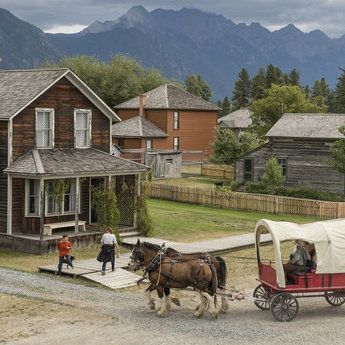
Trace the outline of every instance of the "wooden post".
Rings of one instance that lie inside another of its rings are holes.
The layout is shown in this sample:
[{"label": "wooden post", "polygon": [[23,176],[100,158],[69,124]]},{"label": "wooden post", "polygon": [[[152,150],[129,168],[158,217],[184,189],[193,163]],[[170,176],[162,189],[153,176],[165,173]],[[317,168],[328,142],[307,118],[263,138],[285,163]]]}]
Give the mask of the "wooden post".
[{"label": "wooden post", "polygon": [[40,180],[40,238],[41,242],[43,240],[44,230],[45,209],[45,195],[44,184],[44,180],[42,177]]},{"label": "wooden post", "polygon": [[201,151],[201,175],[203,175],[203,151]]},{"label": "wooden post", "polygon": [[79,230],[78,224],[79,218],[79,209],[80,191],[80,187],[79,183],[80,181],[78,176],[76,179],[76,203],[75,220],[75,234],[77,234]]}]

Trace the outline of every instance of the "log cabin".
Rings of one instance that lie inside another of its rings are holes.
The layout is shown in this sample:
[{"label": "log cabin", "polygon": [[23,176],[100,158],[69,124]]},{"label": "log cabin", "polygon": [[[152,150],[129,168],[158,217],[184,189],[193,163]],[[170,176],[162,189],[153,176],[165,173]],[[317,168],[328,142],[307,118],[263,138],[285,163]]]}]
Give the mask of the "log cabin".
[{"label": "log cabin", "polygon": [[[121,120],[78,76],[68,69],[37,69],[35,70],[0,71],[0,248],[37,253],[44,253],[55,250],[57,238],[61,238],[61,231],[69,231],[76,246],[92,244],[99,233],[97,227],[97,216],[92,201],[92,187],[105,180],[116,180],[116,190],[121,217],[120,226],[134,228],[134,202],[140,173],[148,170],[145,166],[110,154],[112,147],[112,124]],[[68,179],[70,184],[59,206],[53,197],[49,182],[58,179]]]},{"label": "log cabin", "polygon": [[345,139],[338,129],[345,124],[345,114],[295,113],[285,113],[267,133],[268,142],[241,157],[237,161],[235,165],[235,180],[238,182],[260,182],[260,178],[264,174],[266,161],[272,157],[276,157],[281,168],[282,174],[286,179],[285,184],[288,187],[304,187],[316,190],[333,192],[344,196],[345,181],[344,175],[330,166],[329,162],[331,158],[330,151],[330,145],[338,139]]}]

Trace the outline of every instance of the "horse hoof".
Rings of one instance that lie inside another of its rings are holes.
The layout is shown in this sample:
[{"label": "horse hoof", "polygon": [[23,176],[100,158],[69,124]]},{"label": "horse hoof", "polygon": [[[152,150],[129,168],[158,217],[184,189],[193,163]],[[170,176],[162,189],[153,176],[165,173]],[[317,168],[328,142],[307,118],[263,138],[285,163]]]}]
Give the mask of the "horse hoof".
[{"label": "horse hoof", "polygon": [[167,312],[162,312],[158,311],[157,314],[159,317],[166,317],[167,316]]}]

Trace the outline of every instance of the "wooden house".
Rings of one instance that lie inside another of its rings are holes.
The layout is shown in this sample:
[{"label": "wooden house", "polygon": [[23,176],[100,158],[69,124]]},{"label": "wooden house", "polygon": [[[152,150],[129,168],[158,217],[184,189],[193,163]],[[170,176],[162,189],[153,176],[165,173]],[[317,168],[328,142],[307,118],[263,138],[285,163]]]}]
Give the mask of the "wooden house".
[{"label": "wooden house", "polygon": [[345,125],[345,114],[328,114],[292,113],[283,115],[269,131],[267,134],[268,142],[243,156],[236,162],[235,171],[235,178],[237,182],[259,182],[264,172],[267,160],[271,157],[276,157],[281,167],[282,174],[286,179],[285,185],[289,187],[304,187],[317,190],[334,192],[339,194],[344,195],[344,174],[329,166],[330,154],[330,145],[336,140],[344,137],[338,130],[341,126]]},{"label": "wooden house", "polygon": [[218,119],[218,129],[230,129],[236,133],[234,134],[238,134],[244,131],[248,130],[252,122],[251,117],[252,111],[247,108],[241,108],[233,112]]},{"label": "wooden house", "polygon": [[[48,252],[56,248],[56,241],[61,235],[61,231],[69,231],[76,245],[85,245],[93,242],[97,232],[96,224],[97,218],[92,201],[92,187],[105,180],[116,180],[116,189],[121,217],[120,224],[127,227],[134,227],[134,203],[136,183],[141,172],[146,171],[146,167],[128,160],[111,155],[112,143],[112,123],[120,120],[114,112],[82,81],[70,69],[46,69],[40,70],[0,71],[0,239],[0,247],[24,251],[40,253]],[[70,185],[59,206],[53,197],[49,181],[68,178]]]},{"label": "wooden house", "polygon": [[[214,134],[217,124],[217,116],[220,109],[215,105],[187,92],[173,84],[164,84],[146,93],[115,106],[116,112],[123,121],[134,118],[131,122],[127,122],[126,126],[136,127],[126,133],[120,125],[113,126],[113,137],[114,143],[127,149],[149,148],[171,150],[194,151],[202,151],[206,158],[211,153],[210,148],[210,144],[214,139]],[[153,124],[155,129],[152,131],[152,135],[146,134],[143,136],[132,137],[133,130],[140,134],[140,123],[144,126],[148,126],[149,121]],[[140,122],[140,117],[146,118]]]}]

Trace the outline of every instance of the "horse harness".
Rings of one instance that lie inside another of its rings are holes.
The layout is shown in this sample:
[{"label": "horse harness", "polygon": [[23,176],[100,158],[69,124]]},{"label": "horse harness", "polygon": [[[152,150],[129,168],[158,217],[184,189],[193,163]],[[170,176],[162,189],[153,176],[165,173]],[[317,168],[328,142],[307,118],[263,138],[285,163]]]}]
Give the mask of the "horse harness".
[{"label": "horse harness", "polygon": [[[145,269],[143,276],[138,282],[140,282],[145,279],[146,275],[153,272],[158,272],[158,277],[156,285],[157,286],[160,280],[160,276],[165,277],[167,281],[164,286],[165,288],[169,288],[169,282],[172,281],[183,285],[182,289],[192,285],[196,291],[197,287],[197,284],[202,284],[206,285],[208,283],[205,278],[205,271],[204,264],[215,267],[214,266],[209,255],[204,259],[199,259],[200,266],[198,271],[195,276],[194,280],[192,284],[188,283],[186,284],[171,277],[175,263],[178,262],[178,263],[191,261],[195,261],[197,259],[182,259],[178,258],[177,260],[171,257],[167,256],[161,249]],[[161,268],[162,264],[170,264],[170,269],[168,274],[161,272]],[[163,258],[168,258],[172,260],[169,262],[162,262]],[[200,273],[202,271],[202,279],[197,279]],[[177,256],[182,257],[181,252]]]}]

